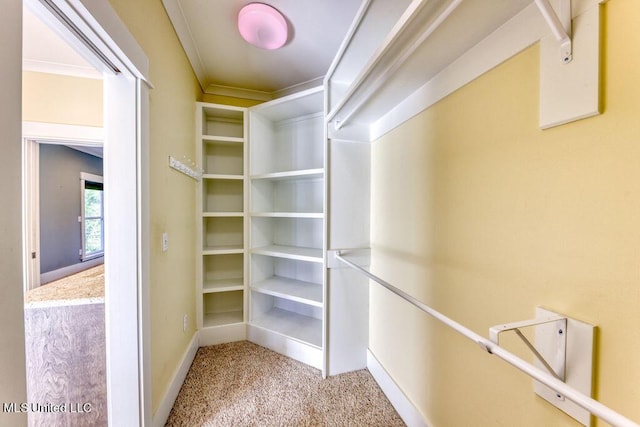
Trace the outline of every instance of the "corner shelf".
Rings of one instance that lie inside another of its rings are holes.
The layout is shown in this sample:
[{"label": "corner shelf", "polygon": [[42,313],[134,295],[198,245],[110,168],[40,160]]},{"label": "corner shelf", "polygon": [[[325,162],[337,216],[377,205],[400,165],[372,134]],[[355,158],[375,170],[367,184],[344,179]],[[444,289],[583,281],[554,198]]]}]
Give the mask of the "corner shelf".
[{"label": "corner shelf", "polygon": [[203,212],[202,215],[203,218],[240,218],[244,217],[244,212]]},{"label": "corner shelf", "polygon": [[244,289],[244,280],[241,276],[240,278],[219,279],[204,281],[202,287],[202,293],[212,293],[219,292],[236,291]]},{"label": "corner shelf", "polygon": [[272,218],[299,218],[320,219],[324,218],[324,213],[320,212],[260,212],[249,214],[253,217]]},{"label": "corner shelf", "polygon": [[326,141],[324,137],[324,93],[320,87],[252,107],[249,112],[251,125],[249,164],[249,283],[249,340],[318,368],[324,370],[324,346],[325,245],[325,204],[326,194],[325,169]]},{"label": "corner shelf", "polygon": [[263,180],[306,179],[323,179],[324,175],[324,168],[314,168],[316,169],[295,170],[276,172],[267,173],[256,175],[250,176],[251,180]]},{"label": "corner shelf", "polygon": [[240,144],[244,144],[244,138],[240,137],[228,137],[222,136],[206,135],[202,135],[202,141],[206,143],[221,143]]},{"label": "corner shelf", "polygon": [[323,307],[323,292],[322,285],[283,277],[273,276],[254,284],[251,288],[253,291],[301,303],[318,307]]},{"label": "corner shelf", "polygon": [[247,159],[246,138],[246,109],[218,104],[196,103],[197,115],[196,131],[197,135],[196,143],[197,161],[203,168],[202,180],[198,185],[199,196],[197,202],[198,265],[196,277],[198,326],[201,331],[202,345],[208,345],[247,338],[244,325],[246,312],[246,250],[245,175]]},{"label": "corner shelf", "polygon": [[201,179],[209,179],[214,180],[212,179],[225,180],[243,180],[244,176],[243,175],[221,174],[203,174]]},{"label": "corner shelf", "polygon": [[202,251],[202,255],[214,255],[235,254],[243,254],[245,249],[241,246],[219,246],[217,247],[205,247]]},{"label": "corner shelf", "polygon": [[204,328],[223,326],[232,324],[243,323],[243,310],[235,310],[237,311],[221,312],[223,313],[206,314],[204,315],[203,324]]},{"label": "corner shelf", "polygon": [[289,337],[320,349],[322,348],[322,320],[308,316],[302,315],[286,310],[277,308],[273,308],[259,317],[253,320],[252,324],[261,328],[278,333],[285,337]]},{"label": "corner shelf", "polygon": [[264,255],[286,259],[319,263],[323,263],[324,261],[322,249],[279,245],[271,245],[267,246],[251,249],[252,254]]}]

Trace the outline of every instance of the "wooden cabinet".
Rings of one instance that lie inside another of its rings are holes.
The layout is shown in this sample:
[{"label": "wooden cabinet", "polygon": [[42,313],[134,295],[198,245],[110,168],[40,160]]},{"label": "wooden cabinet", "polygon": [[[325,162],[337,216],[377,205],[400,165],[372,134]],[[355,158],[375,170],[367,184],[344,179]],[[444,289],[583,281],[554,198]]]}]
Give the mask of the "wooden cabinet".
[{"label": "wooden cabinet", "polygon": [[203,168],[202,178],[198,185],[197,214],[198,257],[196,270],[197,284],[197,320],[202,344],[213,344],[246,338],[245,318],[246,314],[246,242],[247,238],[245,213],[247,148],[246,133],[246,109],[216,104],[197,103],[197,122],[196,126],[197,138],[196,160]]},{"label": "wooden cabinet", "polygon": [[249,218],[250,223],[249,312],[248,335],[250,340],[319,368],[324,365],[324,312],[325,242],[325,143],[322,87],[283,98],[251,108],[249,112],[250,131],[249,190],[250,199]]}]

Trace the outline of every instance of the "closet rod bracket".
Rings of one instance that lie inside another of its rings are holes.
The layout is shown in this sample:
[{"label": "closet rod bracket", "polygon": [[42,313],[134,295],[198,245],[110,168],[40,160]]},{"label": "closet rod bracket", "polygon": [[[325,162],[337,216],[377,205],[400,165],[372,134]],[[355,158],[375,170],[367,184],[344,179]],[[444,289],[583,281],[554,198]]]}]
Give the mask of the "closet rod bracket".
[{"label": "closet rod bracket", "polygon": [[557,12],[551,5],[548,0],[534,0],[537,6],[546,22],[549,26],[560,47],[560,51],[561,61],[566,64],[572,61],[572,23],[571,0],[558,0],[559,6]]},{"label": "closet rod bracket", "polygon": [[[490,339],[494,344],[499,344],[499,337],[502,332],[514,331],[519,338],[523,341],[536,358],[543,368],[560,381],[565,381],[566,346],[567,328],[567,317],[551,315],[533,319],[506,324],[502,324],[491,327],[489,331]],[[550,327],[544,329],[547,350],[544,355],[538,350],[520,330],[521,328],[544,325],[549,324]],[[558,395],[557,398],[563,400],[564,396]],[[552,347],[549,351],[549,345]]]}]

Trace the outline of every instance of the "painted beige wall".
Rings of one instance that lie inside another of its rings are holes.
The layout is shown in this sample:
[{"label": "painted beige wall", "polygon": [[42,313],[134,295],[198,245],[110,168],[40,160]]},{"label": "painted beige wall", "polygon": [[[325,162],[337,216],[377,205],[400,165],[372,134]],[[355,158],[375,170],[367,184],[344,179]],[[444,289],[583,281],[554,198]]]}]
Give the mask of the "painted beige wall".
[{"label": "painted beige wall", "polygon": [[[375,273],[486,337],[489,326],[533,317],[536,306],[544,306],[597,325],[596,399],[640,422],[640,205],[640,33],[636,28],[640,15],[640,3],[635,0],[612,0],[604,5],[603,78],[604,115],[544,131],[537,128],[539,47],[527,50],[448,97],[372,145],[372,267]],[[371,289],[370,348],[432,426],[570,426],[576,423],[534,395],[529,378],[386,292],[376,285]],[[504,345],[522,355],[516,340],[506,340]]]},{"label": "painted beige wall", "polygon": [[[201,93],[195,77],[162,5],[160,0],[110,0],[111,5],[134,36],[148,57],[150,66],[150,79],[155,88],[150,91],[150,195],[150,228],[151,250],[146,256],[150,256],[151,332],[151,359],[152,409],[154,414],[195,332],[195,191],[196,181],[168,167],[168,156],[195,158],[195,101],[200,99]],[[161,242],[163,231],[169,234],[169,250],[162,253]],[[183,333],[183,314],[189,315],[189,329]]]},{"label": "painted beige wall", "polygon": [[[3,207],[0,217],[0,292],[0,362],[0,402],[14,402],[18,403],[26,401],[26,381],[24,339],[24,312],[23,308],[21,210],[21,125],[21,51],[20,47],[22,2],[18,0],[4,1],[0,18],[0,39],[4,41],[0,47],[0,94],[0,147],[2,151],[3,165],[0,169],[0,197]],[[26,414],[3,413],[0,409],[0,425],[22,426],[27,424]]]},{"label": "painted beige wall", "polygon": [[202,99],[203,102],[215,103],[227,105],[231,105],[235,106],[248,108],[262,103],[261,101],[225,96],[208,94],[204,93]]},{"label": "painted beige wall", "polygon": [[29,71],[24,71],[23,76],[23,120],[27,121],[100,127],[103,127],[103,87],[102,80],[68,76]]}]

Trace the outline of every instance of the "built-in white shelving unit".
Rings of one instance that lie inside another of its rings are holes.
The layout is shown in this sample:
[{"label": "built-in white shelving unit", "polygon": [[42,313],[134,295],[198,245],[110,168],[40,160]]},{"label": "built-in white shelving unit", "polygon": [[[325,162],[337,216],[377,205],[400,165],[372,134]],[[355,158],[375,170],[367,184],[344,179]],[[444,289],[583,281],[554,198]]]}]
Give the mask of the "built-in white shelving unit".
[{"label": "built-in white shelving unit", "polygon": [[205,344],[213,344],[246,338],[245,318],[246,314],[246,258],[247,224],[245,216],[246,198],[247,130],[246,109],[224,105],[197,103],[197,121],[196,125],[197,137],[196,163],[202,165],[202,179],[198,185],[197,210],[198,237],[197,278],[197,321],[200,332],[200,341]]},{"label": "built-in white shelving unit", "polygon": [[321,369],[324,365],[324,292],[325,274],[325,162],[326,140],[324,129],[324,97],[322,88],[316,88],[250,108],[249,214],[250,254],[250,310],[248,333],[249,339],[260,344]]}]

